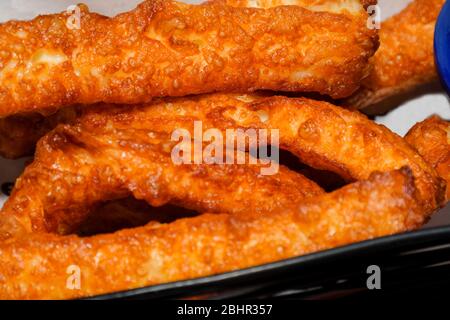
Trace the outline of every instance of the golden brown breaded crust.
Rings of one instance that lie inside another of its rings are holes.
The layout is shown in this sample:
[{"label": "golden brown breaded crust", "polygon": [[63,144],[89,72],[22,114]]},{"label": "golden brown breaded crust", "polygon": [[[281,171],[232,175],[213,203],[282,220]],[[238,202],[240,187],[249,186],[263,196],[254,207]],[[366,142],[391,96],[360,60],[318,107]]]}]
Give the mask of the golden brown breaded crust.
[{"label": "golden brown breaded crust", "polygon": [[[260,178],[269,182],[258,181],[261,166],[229,166],[191,165],[175,166],[171,160],[171,152],[176,142],[170,142],[170,135],[176,129],[185,129],[192,133],[194,129],[194,121],[202,121],[203,131],[214,127],[224,133],[228,129],[278,129],[280,148],[288,150],[312,167],[335,172],[350,180],[366,180],[375,171],[390,171],[406,166],[412,168],[425,211],[428,215],[441,205],[445,193],[436,172],[404,140],[387,129],[374,123],[361,114],[343,109],[327,103],[304,99],[293,99],[282,97],[264,97],[245,95],[216,94],[211,95],[168,99],[141,106],[127,107],[107,105],[91,108],[74,124],[60,126],[39,142],[35,159],[18,181],[2,212],[3,232],[10,233],[15,230],[28,232],[32,231],[69,232],[84,220],[89,208],[96,202],[124,197],[131,194],[156,206],[170,202],[203,212],[270,212],[290,207],[306,196],[318,192],[317,187],[304,177],[293,176],[292,172],[281,170],[279,174]],[[267,202],[273,192],[275,201]],[[255,179],[263,185],[256,188]]]},{"label": "golden brown breaded crust", "polygon": [[[191,164],[176,165],[172,159],[172,151],[179,142],[171,141],[171,133],[184,124],[180,121],[165,120],[164,129],[152,130],[152,119],[139,125],[133,124],[132,113],[120,115],[120,107],[112,111],[111,118],[105,118],[108,107],[104,107],[105,114],[90,114],[74,126],[61,125],[39,142],[34,161],[17,181],[13,192],[0,214],[0,236],[4,238],[24,232],[48,231],[63,234],[74,232],[85,219],[95,205],[104,201],[118,199],[132,195],[138,199],[143,199],[153,206],[161,206],[169,203],[182,206],[199,212],[224,213],[269,212],[285,210],[309,197],[323,193],[322,189],[304,176],[281,166],[275,175],[263,175],[261,169],[269,167],[263,164],[233,165],[206,164]],[[183,120],[187,122],[190,116],[185,116]]]},{"label": "golden brown breaded crust", "polygon": [[[444,194],[442,182],[433,169],[400,137],[385,127],[377,124],[358,112],[349,111],[328,103],[303,98],[269,97],[260,97],[253,95],[232,95],[217,94],[207,96],[165,100],[160,103],[156,102],[140,109],[129,112],[122,108],[117,116],[112,116],[115,120],[115,125],[125,129],[131,123],[135,128],[146,127],[162,130],[173,121],[178,126],[192,130],[193,120],[202,120],[204,128],[218,128],[222,130],[229,128],[253,128],[280,129],[280,147],[293,153],[305,163],[313,168],[335,172],[349,180],[358,180],[367,179],[373,171],[387,171],[409,166],[417,179],[418,188],[423,196],[427,209],[430,213],[442,204]],[[106,107],[104,112],[94,112],[86,118],[100,123],[101,119],[106,119],[111,109]]]},{"label": "golden brown breaded crust", "polygon": [[178,96],[218,91],[253,91],[257,89],[266,89],[286,91],[312,91],[338,98],[349,96],[359,87],[361,79],[368,75],[367,62],[377,49],[377,32],[366,28],[366,14],[363,8],[353,15],[310,11],[298,6],[282,6],[266,9],[232,7],[213,2],[200,5],[191,5],[169,0],[146,0],[133,11],[109,18],[90,13],[83,6],[80,29],[68,29],[66,24],[69,14],[41,16],[29,22],[12,21],[0,25],[0,117],[18,113],[47,110],[74,104],[91,104],[99,101],[128,104],[146,102],[157,96]]},{"label": "golden brown breaded crust", "polygon": [[434,167],[439,175],[447,181],[447,201],[450,201],[450,122],[444,120],[437,116],[433,116],[414,126],[405,137],[406,141],[416,148],[419,153],[424,157],[424,159]]},{"label": "golden brown breaded crust", "polygon": [[[34,151],[37,141],[60,122],[65,123],[73,119],[75,113],[70,110],[70,108],[66,108],[61,111],[48,117],[37,114],[16,116],[0,119],[0,156],[11,159],[15,159],[25,156],[31,155]],[[361,10],[361,5],[359,0],[354,0],[350,3],[346,0],[266,0],[255,3],[252,1],[226,0],[228,1],[214,0],[217,3],[225,3],[229,5],[244,7],[261,7],[268,8],[288,4],[305,7],[309,10],[318,11],[324,11],[342,14],[346,13],[354,15],[360,14],[364,14]],[[348,13],[348,9],[353,9]],[[365,6],[369,3],[363,3]]]},{"label": "golden brown breaded crust", "polygon": [[40,114],[16,115],[5,118],[0,118],[0,156],[10,159],[15,159],[26,156],[32,155],[35,149],[37,141],[59,124],[69,122],[75,119],[79,113],[79,109],[76,107],[67,107],[59,110],[54,114],[46,116]]},{"label": "golden brown breaded crust", "polygon": [[[406,9],[382,23],[380,34],[380,47],[371,61],[372,71],[369,77],[363,81],[362,87],[352,96],[344,101],[342,105],[362,109],[376,104],[387,98],[412,90],[420,85],[430,82],[438,77],[434,62],[434,50],[433,45],[435,24],[439,13],[445,0],[415,0]],[[370,114],[377,114],[377,109],[371,110]]]},{"label": "golden brown breaded crust", "polygon": [[320,11],[338,13],[357,14],[361,14],[361,4],[365,9],[370,5],[376,4],[378,0],[208,0],[217,3],[223,3],[230,6],[237,7],[269,8],[286,5],[294,5],[303,7],[313,11]]},{"label": "golden brown breaded crust", "polygon": [[[416,197],[412,174],[406,170],[374,175],[367,181],[357,182],[333,193],[312,198],[299,206],[296,210],[269,214],[227,215],[204,215],[195,218],[179,220],[170,224],[150,224],[143,228],[124,230],[113,234],[82,238],[74,236],[59,236],[48,234],[32,234],[23,238],[6,240],[0,244],[0,299],[63,299],[88,296],[180,280],[190,279],[245,268],[369,239],[415,229],[423,224],[425,218]],[[69,265],[78,267],[81,275],[80,290],[71,290],[67,288]]]},{"label": "golden brown breaded crust", "polygon": [[[78,169],[84,173],[61,172],[40,166],[32,166],[26,170],[24,176],[17,182],[13,200],[5,206],[0,216],[0,238],[6,238],[26,232],[55,232],[62,234],[76,232],[95,206],[102,201],[118,199],[132,195],[139,199],[143,199],[152,205],[158,207],[169,203],[201,212],[242,214],[249,212],[272,212],[285,210],[301,202],[306,198],[324,193],[322,189],[313,182],[301,175],[281,166],[276,176],[262,176],[260,172],[261,166],[225,165],[187,165],[180,168],[172,164],[167,154],[159,155],[152,151],[147,151],[144,160],[140,157],[127,163],[128,157],[123,158],[124,163],[114,163],[94,166],[75,164],[73,170]],[[55,161],[55,165],[61,165],[65,160],[68,167],[72,164],[66,159]],[[107,155],[102,155],[103,160],[95,160],[99,162],[110,160]],[[118,168],[122,173],[114,172]],[[132,150],[127,156],[132,157]],[[74,158],[80,154],[73,154]],[[29,198],[25,198],[28,192]]]}]

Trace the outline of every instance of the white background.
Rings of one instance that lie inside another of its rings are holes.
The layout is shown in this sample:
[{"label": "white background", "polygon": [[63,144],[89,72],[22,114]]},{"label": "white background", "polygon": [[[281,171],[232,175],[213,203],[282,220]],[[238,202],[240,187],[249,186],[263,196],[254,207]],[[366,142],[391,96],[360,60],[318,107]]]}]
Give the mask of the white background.
[{"label": "white background", "polygon": [[[399,107],[385,116],[377,118],[377,121],[387,126],[401,135],[404,135],[415,123],[423,120],[430,115],[436,113],[446,118],[450,118],[450,105],[446,95],[442,92],[431,92],[423,94],[419,96],[413,96]],[[0,21],[6,21],[10,19],[29,19],[39,14],[59,12],[66,10],[67,7],[73,4],[77,4],[80,1],[68,0],[0,0]],[[113,15],[133,8],[142,0],[84,0],[83,2],[87,4],[92,11],[96,11],[108,15]],[[9,161],[0,159],[0,184],[9,181],[13,181],[20,173],[23,169],[24,160],[18,161]],[[411,0],[378,0],[381,7],[382,18],[385,18],[399,11],[408,4]],[[429,226],[446,224],[450,224],[450,206],[434,217]],[[194,3],[198,3],[202,1],[186,0],[183,2]],[[5,200],[0,196],[0,205]]]}]

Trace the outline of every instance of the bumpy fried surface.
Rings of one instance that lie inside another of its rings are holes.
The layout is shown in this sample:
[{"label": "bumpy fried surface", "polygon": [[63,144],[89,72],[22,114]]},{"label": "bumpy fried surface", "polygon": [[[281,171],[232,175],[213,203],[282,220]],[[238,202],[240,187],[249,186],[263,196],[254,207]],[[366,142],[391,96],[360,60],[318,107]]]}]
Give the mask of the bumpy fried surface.
[{"label": "bumpy fried surface", "polygon": [[405,137],[406,141],[416,148],[426,161],[434,167],[439,175],[447,181],[447,201],[450,201],[450,123],[437,116],[433,116],[422,122],[415,125]]},{"label": "bumpy fried surface", "polygon": [[0,116],[57,108],[78,103],[91,104],[100,101],[125,104],[145,102],[156,96],[177,96],[218,91],[252,91],[258,89],[319,92],[337,98],[349,96],[359,87],[361,79],[368,75],[367,62],[377,47],[377,32],[366,28],[366,13],[361,4],[355,14],[314,12],[298,6],[282,6],[266,9],[233,7],[213,2],[197,5],[191,5],[169,0],[146,0],[133,11],[109,18],[90,13],[83,6],[80,29],[67,29],[68,14],[42,16],[28,22],[13,21],[0,25]]},{"label": "bumpy fried surface", "polygon": [[20,115],[16,115],[5,118],[0,118],[0,156],[10,159],[16,159],[25,156],[32,155],[35,149],[37,141],[59,124],[69,122],[76,118],[79,113],[79,109],[76,107],[68,107],[59,110],[54,114],[46,116],[40,114]]},{"label": "bumpy fried surface", "polygon": [[73,232],[86,217],[94,205],[101,201],[117,199],[132,195],[138,199],[143,199],[153,206],[160,206],[170,203],[201,212],[236,213],[257,212],[270,212],[287,209],[307,197],[323,193],[322,189],[313,182],[301,175],[282,167],[276,175],[261,175],[261,169],[267,165],[217,165],[205,164],[176,166],[170,157],[177,142],[171,142],[171,133],[193,118],[185,115],[182,119],[166,119],[162,129],[153,130],[152,126],[161,118],[148,119],[139,125],[133,123],[133,114],[119,114],[125,109],[118,107],[109,111],[112,106],[105,106],[104,113],[90,113],[74,126],[60,126],[40,141],[33,164],[28,167],[16,183],[15,190],[3,210],[1,229],[3,236],[26,231],[49,231],[61,233]]},{"label": "bumpy fried surface", "polygon": [[[363,85],[358,92],[343,103],[354,108],[362,109],[375,104],[389,97],[412,90],[418,86],[429,82],[437,78],[434,60],[434,52],[433,45],[435,24],[439,13],[445,0],[414,0],[405,10],[382,23],[380,34],[380,48],[371,60],[371,64],[373,69],[369,77],[363,81]],[[376,108],[370,112],[376,114]]]},{"label": "bumpy fried surface", "polygon": [[[408,170],[373,175],[370,180],[355,183],[333,193],[312,198],[299,206],[296,210],[269,214],[229,215],[204,215],[195,218],[179,220],[170,224],[150,224],[143,228],[124,230],[113,234],[82,238],[74,236],[59,236],[48,234],[32,234],[25,238],[8,240],[0,244],[0,299],[70,298],[93,295],[179,280],[200,277],[249,267],[364,240],[414,229],[422,225],[425,219],[415,194],[412,176]],[[81,275],[80,290],[67,289],[68,266],[78,266]]]},{"label": "bumpy fried surface", "polygon": [[[384,127],[375,124],[359,113],[345,110],[327,103],[304,99],[215,94],[206,96],[166,100],[145,105],[126,108],[108,105],[89,110],[73,125],[62,125],[41,140],[38,146],[35,159],[18,181],[2,212],[3,233],[42,231],[67,233],[84,220],[88,211],[96,202],[133,195],[155,206],[170,202],[202,212],[270,212],[292,207],[307,196],[322,191],[307,179],[282,168],[278,175],[260,177],[261,166],[229,166],[191,165],[175,166],[170,158],[172,149],[177,142],[168,142],[173,130],[183,128],[193,133],[194,121],[202,121],[203,129],[215,128],[223,132],[229,129],[279,129],[280,148],[290,151],[311,167],[335,172],[350,180],[366,180],[373,171],[389,171],[406,166],[412,168],[424,209],[428,215],[441,205],[444,195],[443,187],[435,171],[401,138]],[[275,199],[268,204],[266,198]]]},{"label": "bumpy fried surface", "polygon": [[316,11],[350,14],[354,15],[361,13],[361,3],[365,9],[370,5],[376,4],[377,0],[208,0],[223,3],[230,6],[237,7],[262,8],[270,8],[285,5],[294,5],[308,8],[309,10]]},{"label": "bumpy fried surface", "polygon": [[[119,126],[125,127],[127,123],[136,128],[150,127],[161,131],[168,125],[192,129],[194,120],[201,120],[205,128],[217,128],[223,131],[229,128],[253,128],[280,129],[280,148],[288,150],[300,158],[302,162],[314,168],[335,172],[350,181],[367,179],[373,171],[388,171],[406,166],[410,167],[413,171],[426,206],[431,211],[440,205],[443,199],[442,184],[436,173],[403,139],[386,128],[371,121],[359,113],[346,110],[328,103],[301,98],[297,99],[282,97],[260,97],[252,95],[228,95],[218,94],[195,98],[168,100],[148,105],[129,112],[122,108],[114,119],[128,119]],[[107,118],[110,107],[103,112],[91,112],[91,119]]]},{"label": "bumpy fried surface", "polygon": [[[309,197],[323,193],[321,188],[301,175],[282,167],[276,176],[261,176],[258,166],[250,167],[239,165],[187,165],[180,168],[171,163],[171,159],[157,147],[148,145],[148,150],[142,149],[140,155],[135,154],[133,150],[123,151],[121,161],[117,162],[108,154],[100,155],[104,160],[87,158],[96,162],[95,166],[77,163],[75,159],[57,159],[53,166],[61,166],[65,161],[66,167],[61,167],[62,171],[34,166],[27,169],[24,175],[17,183],[17,192],[13,195],[15,199],[5,206],[0,218],[0,233],[3,238],[32,231],[47,231],[65,234],[77,231],[94,206],[101,201],[118,199],[132,195],[157,207],[170,203],[201,212],[224,213],[273,212],[287,209]],[[30,198],[26,199],[24,194],[29,192]],[[112,161],[101,166],[102,161]],[[139,156],[131,161],[127,161],[134,156]],[[73,154],[74,157],[86,155]]]},{"label": "bumpy fried surface", "polygon": [[[69,108],[65,108],[60,111],[47,117],[38,114],[14,116],[6,118],[0,119],[0,155],[6,158],[14,159],[33,154],[37,141],[59,123],[68,122],[74,118],[76,113]],[[329,0],[294,0],[246,1],[230,0],[224,1],[218,0],[214,0],[215,2],[238,7],[250,7],[269,8],[287,4],[301,6],[313,11],[324,11],[341,14],[347,14],[352,16],[363,15],[360,0],[345,1]],[[366,6],[372,1],[362,1],[363,5]]]}]

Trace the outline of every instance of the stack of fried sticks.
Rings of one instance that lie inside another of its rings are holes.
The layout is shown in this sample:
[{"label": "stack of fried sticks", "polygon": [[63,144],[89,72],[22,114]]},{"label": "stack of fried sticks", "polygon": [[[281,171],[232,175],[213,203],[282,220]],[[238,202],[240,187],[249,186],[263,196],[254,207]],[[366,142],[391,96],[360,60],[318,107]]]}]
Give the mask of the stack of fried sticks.
[{"label": "stack of fried sticks", "polygon": [[[32,153],[37,143],[33,161],[17,181],[12,194],[0,213],[0,298],[17,299],[83,297],[236,270],[421,227],[437,209],[446,204],[446,181],[450,181],[449,124],[436,116],[413,128],[405,140],[356,111],[436,79],[432,47],[434,24],[444,0],[416,0],[402,12],[383,23],[380,31],[368,27],[368,9],[376,3],[371,0],[213,0],[197,6],[169,0],[146,0],[134,10],[111,18],[99,16],[81,5],[79,27],[68,27],[69,13],[41,16],[29,22],[11,21],[0,25],[0,152],[11,159]],[[328,194],[317,183],[282,165],[276,175],[261,175],[262,164],[175,164],[171,156],[174,145],[171,134],[180,127],[192,133],[195,121],[224,133],[228,129],[278,129],[280,149],[289,151],[312,169],[336,173],[349,184]],[[97,216],[96,224],[105,225],[115,216],[137,227],[82,238],[77,233]],[[151,215],[166,203],[202,213],[194,217],[184,218],[168,222],[157,222]],[[98,210],[101,204],[133,197],[154,206],[152,213],[142,213],[139,205],[115,205]],[[75,265],[81,273],[80,287],[67,286],[67,269]],[[316,96],[315,100],[281,96],[286,92]]]}]

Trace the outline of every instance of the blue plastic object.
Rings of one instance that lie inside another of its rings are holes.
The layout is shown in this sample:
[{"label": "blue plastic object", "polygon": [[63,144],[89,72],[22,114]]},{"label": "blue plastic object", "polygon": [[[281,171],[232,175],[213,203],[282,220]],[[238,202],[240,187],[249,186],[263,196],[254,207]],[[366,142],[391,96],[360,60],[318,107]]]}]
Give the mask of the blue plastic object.
[{"label": "blue plastic object", "polygon": [[436,25],[434,42],[435,56],[436,63],[443,85],[449,95],[450,93],[450,1],[446,1],[440,14]]}]

